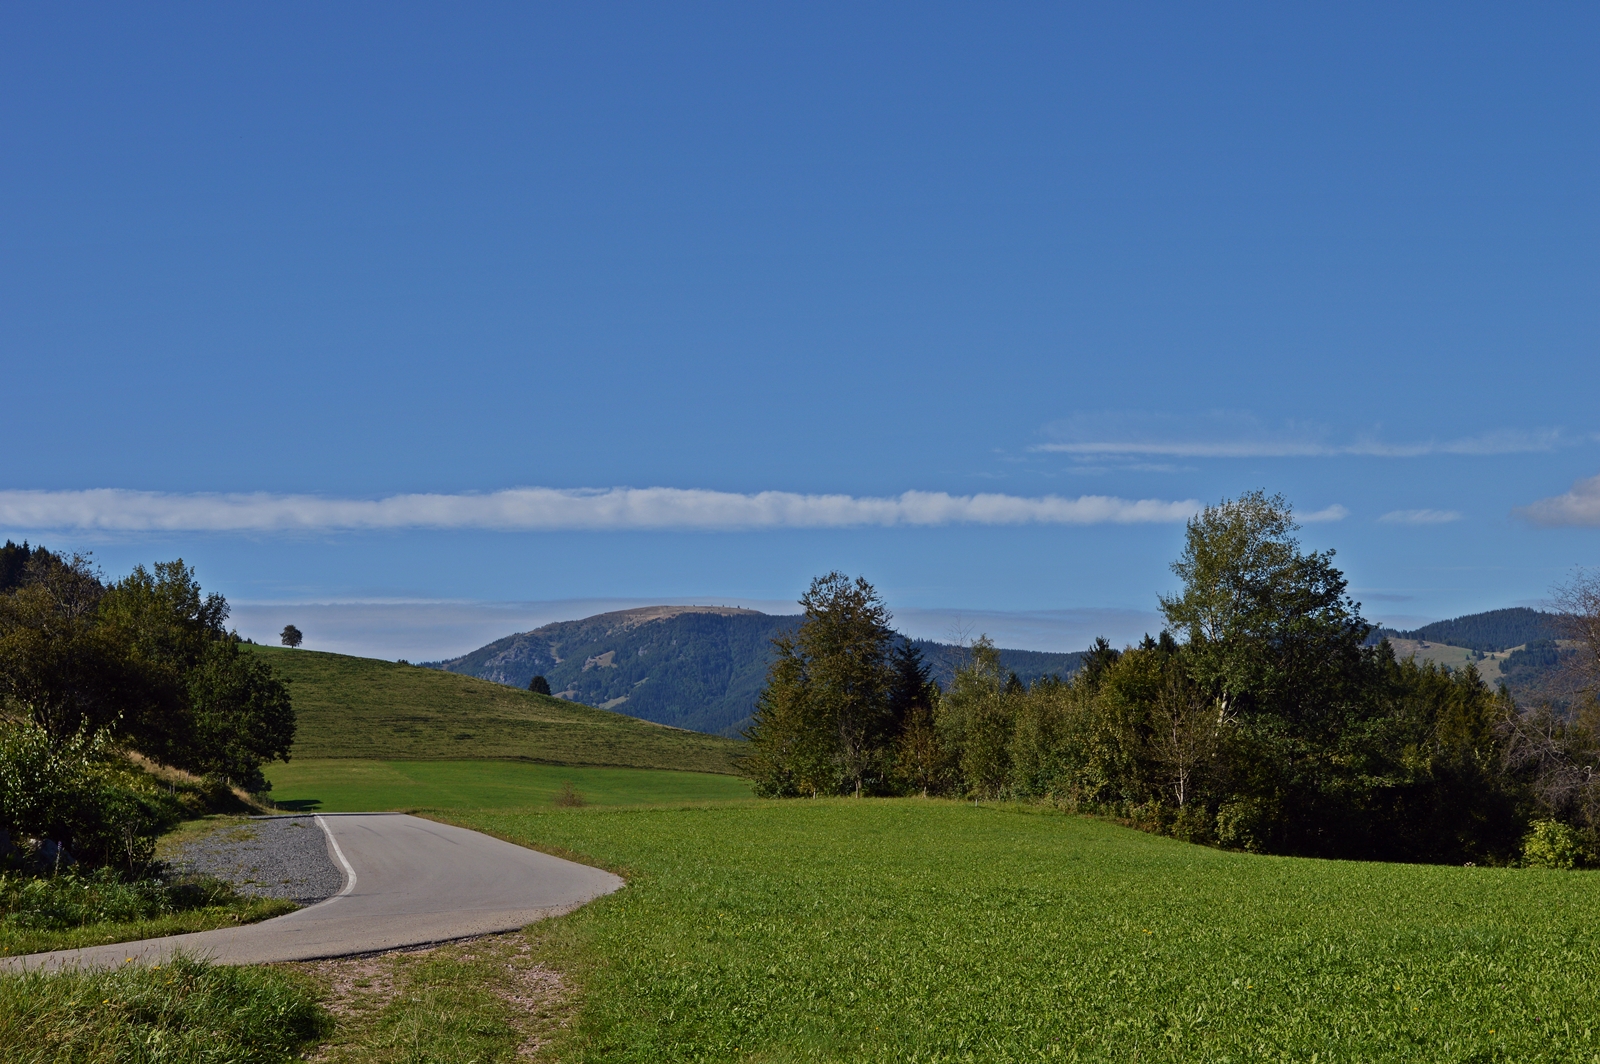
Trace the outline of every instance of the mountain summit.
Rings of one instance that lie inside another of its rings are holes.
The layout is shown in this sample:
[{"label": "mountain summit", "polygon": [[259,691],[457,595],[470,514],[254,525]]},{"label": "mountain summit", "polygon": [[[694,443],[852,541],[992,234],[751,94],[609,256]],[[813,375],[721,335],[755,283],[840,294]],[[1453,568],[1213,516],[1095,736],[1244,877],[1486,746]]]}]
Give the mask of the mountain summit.
[{"label": "mountain summit", "polygon": [[[430,667],[524,688],[535,675],[545,676],[555,696],[612,710],[661,724],[714,734],[738,735],[747,723],[766,677],[774,637],[797,629],[800,615],[770,615],[749,609],[718,606],[654,606],[606,613],[579,620],[558,622],[502,638],[459,658],[426,664]],[[1002,650],[1002,664],[1025,682],[1050,674],[1066,676],[1077,668],[1079,654]],[[961,649],[915,639],[941,683],[947,684]]]}]

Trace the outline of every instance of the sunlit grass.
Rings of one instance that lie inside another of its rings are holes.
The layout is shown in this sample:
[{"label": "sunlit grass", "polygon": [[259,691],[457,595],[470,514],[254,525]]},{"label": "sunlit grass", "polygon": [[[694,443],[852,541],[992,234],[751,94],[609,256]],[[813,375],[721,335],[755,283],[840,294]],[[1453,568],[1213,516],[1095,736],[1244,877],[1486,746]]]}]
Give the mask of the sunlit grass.
[{"label": "sunlit grass", "polygon": [[584,985],[580,1024],[568,1052],[577,1059],[634,1061],[772,1059],[917,1061],[1072,1059],[1145,1060],[1588,1060],[1600,1053],[1600,874],[1348,863],[1248,856],[1195,847],[1094,821],[1027,810],[940,802],[831,800],[754,803],[707,809],[454,814],[450,819],[528,844],[584,855],[629,876],[629,887],[566,918],[553,960]]},{"label": "sunlit grass", "polygon": [[513,761],[398,761],[297,759],[270,767],[274,801],[285,807],[329,811],[368,811],[426,807],[454,809],[553,806],[567,783],[588,805],[625,805],[734,800],[752,796],[748,781],[722,774],[641,769],[556,766]]},{"label": "sunlit grass", "polygon": [[744,743],[726,738],[657,725],[623,715],[463,675],[366,658],[319,652],[256,646],[250,648],[289,681],[298,723],[294,758],[354,758],[396,760],[520,759],[557,765],[595,765],[730,773]]},{"label": "sunlit grass", "polygon": [[273,968],[216,967],[181,957],[166,966],[147,968],[131,965],[115,970],[0,976],[0,1059],[10,1064],[106,1064],[132,1062],[176,1064],[269,1064],[298,1059],[301,1049],[325,1036],[330,1026],[310,980],[300,974]]},{"label": "sunlit grass", "polygon": [[0,956],[104,944],[199,931],[257,921],[295,910],[293,902],[244,897],[217,880],[185,878],[170,882],[154,880],[129,881],[104,871],[90,875],[66,874],[47,878],[0,873]]}]

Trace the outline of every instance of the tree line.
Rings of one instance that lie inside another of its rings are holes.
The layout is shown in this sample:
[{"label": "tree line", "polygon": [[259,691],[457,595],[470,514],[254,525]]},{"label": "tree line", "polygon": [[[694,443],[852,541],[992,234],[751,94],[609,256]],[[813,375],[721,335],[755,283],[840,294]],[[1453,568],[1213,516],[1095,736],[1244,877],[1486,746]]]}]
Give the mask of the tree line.
[{"label": "tree line", "polygon": [[262,766],[273,760],[288,760],[295,732],[295,717],[287,686],[225,626],[229,611],[222,595],[203,593],[192,569],[179,560],[137,568],[120,580],[106,581],[86,557],[8,542],[0,550],[0,834],[66,841],[86,857],[125,849],[129,862],[148,847],[160,817],[123,753],[128,752],[256,793],[268,789]]},{"label": "tree line", "polygon": [[[1491,689],[1473,667],[1454,671],[1397,659],[1386,641],[1366,646],[1371,631],[1330,552],[1302,551],[1290,508],[1281,497],[1255,492],[1207,508],[1187,525],[1184,550],[1173,566],[1182,590],[1159,601],[1166,629],[1128,648],[1097,640],[1074,675],[1023,684],[1003,669],[993,643],[980,638],[946,691],[931,683],[913,648],[890,630],[888,612],[869,584],[834,573],[816,580],[803,600],[805,619],[795,636],[780,641],[752,724],[744,770],[762,795],[899,794],[1048,801],[1069,809],[1106,814],[1183,839],[1258,852],[1352,858],[1492,863],[1534,858],[1570,866],[1600,857],[1600,718],[1592,673],[1573,712],[1549,704],[1520,707],[1505,689]],[[1563,615],[1580,638],[1581,601]],[[1600,662],[1598,640],[1580,661]],[[1595,583],[1579,579],[1570,599]]]}]

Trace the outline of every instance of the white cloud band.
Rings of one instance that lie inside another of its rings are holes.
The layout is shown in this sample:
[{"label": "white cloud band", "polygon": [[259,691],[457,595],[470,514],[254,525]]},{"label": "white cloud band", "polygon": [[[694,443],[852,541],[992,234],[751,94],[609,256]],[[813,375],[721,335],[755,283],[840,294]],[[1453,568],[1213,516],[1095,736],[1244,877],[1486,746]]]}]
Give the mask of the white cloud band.
[{"label": "white cloud band", "polygon": [[1460,512],[1452,510],[1414,509],[1390,511],[1377,519],[1382,523],[1423,525],[1449,523],[1460,520],[1463,516]]},{"label": "white cloud band", "polygon": [[74,491],[0,491],[0,527],[22,530],[74,530],[128,532],[240,532],[404,529],[409,528],[522,531],[597,530],[744,530],[881,526],[1161,523],[1183,521],[1200,510],[1198,501],[1134,500],[1098,495],[1025,497],[990,493],[962,496],[913,490],[891,498],[766,492],[748,494],[668,488],[559,489],[519,488],[484,494],[404,494],[373,500],[273,494],[174,494],[113,489]]},{"label": "white cloud band", "polygon": [[1600,475],[1577,481],[1567,493],[1539,500],[1517,511],[1519,515],[1536,525],[1546,527],[1600,527]]},{"label": "white cloud band", "polygon": [[1306,513],[1298,513],[1294,516],[1302,523],[1325,523],[1341,521],[1348,517],[1350,512],[1346,507],[1340,504],[1333,504],[1323,509]]}]

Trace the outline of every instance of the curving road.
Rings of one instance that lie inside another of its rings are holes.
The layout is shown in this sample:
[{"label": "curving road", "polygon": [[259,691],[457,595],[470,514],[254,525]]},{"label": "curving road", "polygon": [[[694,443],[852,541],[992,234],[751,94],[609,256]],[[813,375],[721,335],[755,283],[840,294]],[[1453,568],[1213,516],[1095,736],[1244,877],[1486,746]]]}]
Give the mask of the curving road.
[{"label": "curving road", "polygon": [[316,817],[328,836],[330,851],[346,876],[343,891],[334,897],[282,917],[251,925],[134,942],[13,957],[0,963],[7,970],[163,962],[177,950],[229,965],[316,959],[418,946],[481,934],[512,931],[546,917],[558,915],[620,888],[625,881],[613,874],[510,844],[472,831],[401,814],[326,814]]}]

